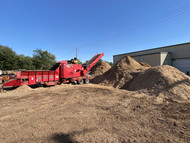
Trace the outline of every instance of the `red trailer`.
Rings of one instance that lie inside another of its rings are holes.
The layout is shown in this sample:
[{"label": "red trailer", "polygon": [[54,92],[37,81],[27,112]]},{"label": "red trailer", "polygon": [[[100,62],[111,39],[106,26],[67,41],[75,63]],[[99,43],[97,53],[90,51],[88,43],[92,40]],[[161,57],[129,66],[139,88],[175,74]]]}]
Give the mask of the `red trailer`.
[{"label": "red trailer", "polygon": [[20,71],[16,73],[16,78],[3,83],[3,87],[16,87],[20,86],[24,84],[29,85],[54,85],[63,83],[67,82],[74,83],[82,84],[85,83],[89,83],[90,77],[89,79],[88,74],[91,68],[101,59],[104,54],[104,53],[100,54],[97,54],[92,58],[85,64],[74,64],[69,61],[63,61],[55,63],[55,65],[49,70],[26,70]]}]

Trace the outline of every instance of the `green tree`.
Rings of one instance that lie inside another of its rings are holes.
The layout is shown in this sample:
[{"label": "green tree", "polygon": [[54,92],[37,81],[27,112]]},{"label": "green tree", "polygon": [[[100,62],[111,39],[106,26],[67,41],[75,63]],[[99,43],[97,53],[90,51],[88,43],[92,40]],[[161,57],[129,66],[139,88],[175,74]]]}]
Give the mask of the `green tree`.
[{"label": "green tree", "polygon": [[33,57],[26,56],[25,59],[26,63],[25,61],[24,67],[25,69],[30,70],[34,70],[35,68],[34,64],[33,63]]},{"label": "green tree", "polygon": [[0,69],[3,70],[14,70],[18,68],[17,63],[17,54],[10,48],[9,47],[0,45]]},{"label": "green tree", "polygon": [[37,49],[32,52],[34,52],[33,55],[33,64],[35,67],[35,69],[43,70],[47,70],[51,68],[54,64],[56,61],[55,62],[55,58],[56,60],[55,55],[52,54],[47,51],[42,51],[41,49]]},{"label": "green tree", "polygon": [[77,61],[78,59],[78,64],[83,64],[82,61],[81,62],[78,58]]},{"label": "green tree", "polygon": [[112,68],[113,64],[112,62],[111,62],[106,61]]},{"label": "green tree", "polygon": [[33,58],[28,56],[25,57],[24,55],[17,55],[17,64],[19,69],[34,70],[35,68],[35,66],[33,64]]}]

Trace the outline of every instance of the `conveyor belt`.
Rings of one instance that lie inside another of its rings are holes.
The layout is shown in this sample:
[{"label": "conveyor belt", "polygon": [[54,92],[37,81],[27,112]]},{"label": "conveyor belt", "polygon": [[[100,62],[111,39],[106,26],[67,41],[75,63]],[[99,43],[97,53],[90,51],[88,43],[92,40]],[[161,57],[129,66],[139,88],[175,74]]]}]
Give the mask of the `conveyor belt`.
[{"label": "conveyor belt", "polygon": [[97,55],[92,58],[85,64],[82,65],[88,67],[89,67],[89,66],[94,60],[100,56],[100,54]]}]

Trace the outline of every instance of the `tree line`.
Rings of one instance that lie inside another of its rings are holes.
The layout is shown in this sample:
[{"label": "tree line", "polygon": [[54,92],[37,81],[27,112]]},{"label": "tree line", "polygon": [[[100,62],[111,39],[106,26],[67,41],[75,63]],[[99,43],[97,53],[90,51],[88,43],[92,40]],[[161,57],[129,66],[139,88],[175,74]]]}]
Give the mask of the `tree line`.
[{"label": "tree line", "polygon": [[[51,68],[55,63],[56,62],[56,58],[55,55],[51,54],[50,52],[41,50],[42,49],[37,49],[33,51],[33,56],[31,57],[29,56],[19,55],[10,48],[9,47],[0,45],[0,70],[23,70],[21,69],[30,70],[47,70]],[[113,63],[112,62],[108,62],[112,67]],[[79,59],[78,62],[79,64],[83,64],[82,63]],[[100,62],[102,62],[102,60],[100,59],[97,64]]]},{"label": "tree line", "polygon": [[32,70],[46,70],[50,69],[55,62],[56,62],[56,56],[47,51],[42,51],[41,49],[37,49],[33,51],[33,56],[31,57],[29,56],[19,55],[10,48],[9,47],[0,45],[0,70],[17,70],[21,69]]}]

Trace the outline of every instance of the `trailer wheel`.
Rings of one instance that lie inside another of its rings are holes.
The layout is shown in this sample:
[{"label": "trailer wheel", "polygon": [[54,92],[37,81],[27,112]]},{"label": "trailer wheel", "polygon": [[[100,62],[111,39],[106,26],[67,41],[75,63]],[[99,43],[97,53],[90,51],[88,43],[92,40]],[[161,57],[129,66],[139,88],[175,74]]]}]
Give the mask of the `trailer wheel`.
[{"label": "trailer wheel", "polygon": [[87,78],[85,79],[84,80],[85,84],[88,84],[89,83],[89,79]]},{"label": "trailer wheel", "polygon": [[81,80],[78,80],[78,84],[81,84],[79,85],[83,84],[83,79],[79,79]]},{"label": "trailer wheel", "polygon": [[78,81],[73,81],[73,85],[74,83],[76,86],[77,82]]}]

